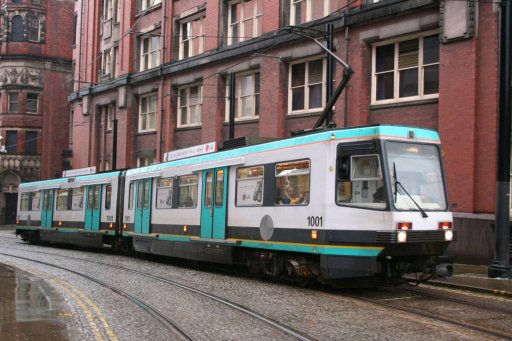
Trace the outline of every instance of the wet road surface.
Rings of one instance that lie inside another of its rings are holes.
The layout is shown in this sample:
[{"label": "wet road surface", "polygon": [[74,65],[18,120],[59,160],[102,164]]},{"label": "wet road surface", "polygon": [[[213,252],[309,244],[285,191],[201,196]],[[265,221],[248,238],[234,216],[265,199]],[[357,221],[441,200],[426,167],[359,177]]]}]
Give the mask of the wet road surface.
[{"label": "wet road surface", "polygon": [[58,341],[75,339],[69,327],[72,322],[72,316],[66,303],[56,290],[51,287],[45,281],[30,274],[4,264],[0,264],[0,340],[47,340]]}]

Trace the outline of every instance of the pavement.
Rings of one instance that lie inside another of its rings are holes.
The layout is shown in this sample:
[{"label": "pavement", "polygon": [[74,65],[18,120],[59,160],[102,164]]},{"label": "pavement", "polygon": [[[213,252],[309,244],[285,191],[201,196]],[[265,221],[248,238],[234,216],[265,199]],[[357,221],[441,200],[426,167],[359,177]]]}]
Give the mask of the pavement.
[{"label": "pavement", "polygon": [[488,266],[482,265],[454,264],[454,273],[452,277],[433,280],[427,282],[433,285],[443,286],[448,287],[486,293],[496,295],[512,297],[512,278],[488,278]]}]

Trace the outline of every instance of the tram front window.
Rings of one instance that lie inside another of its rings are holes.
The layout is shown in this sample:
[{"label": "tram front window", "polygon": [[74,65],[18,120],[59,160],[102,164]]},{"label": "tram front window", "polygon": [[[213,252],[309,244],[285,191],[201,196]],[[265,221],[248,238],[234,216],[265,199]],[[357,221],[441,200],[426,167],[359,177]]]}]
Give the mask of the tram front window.
[{"label": "tram front window", "polygon": [[386,142],[386,148],[392,194],[392,201],[395,209],[402,211],[414,211],[418,210],[418,204],[424,211],[433,210],[447,210],[447,205],[440,160],[440,156],[438,147],[434,145],[417,144],[397,142]]}]

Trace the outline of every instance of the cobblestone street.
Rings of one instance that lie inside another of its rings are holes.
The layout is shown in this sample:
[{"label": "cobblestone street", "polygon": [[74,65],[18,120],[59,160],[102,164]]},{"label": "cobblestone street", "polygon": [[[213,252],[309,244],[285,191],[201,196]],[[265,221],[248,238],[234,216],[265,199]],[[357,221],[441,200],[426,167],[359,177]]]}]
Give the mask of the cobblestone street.
[{"label": "cobblestone street", "polygon": [[[191,339],[198,340],[222,339],[247,340],[297,339],[291,335],[246,313],[241,312],[176,284],[192,287],[197,291],[220,297],[262,315],[303,335],[305,339],[336,340],[355,339],[360,340],[407,339],[435,340],[444,339],[473,340],[480,338],[479,333],[409,314],[391,312],[385,308],[355,299],[346,291],[331,292],[298,287],[240,276],[221,274],[198,269],[191,266],[180,266],[115,255],[52,247],[41,247],[23,243],[10,232],[3,230],[0,234],[1,253],[0,262],[18,268],[50,286],[63,297],[69,308],[66,312],[57,318],[61,323],[72,320],[69,338],[81,340],[100,339],[139,340],[144,339],[165,340],[178,338],[175,333],[153,315],[127,299],[127,293],[152,306],[186,332]],[[108,284],[109,288],[90,281],[89,276]],[[147,278],[127,269],[153,275]],[[124,297],[111,288],[124,289]],[[173,285],[161,279],[172,281]],[[87,278],[76,274],[86,274]]]}]

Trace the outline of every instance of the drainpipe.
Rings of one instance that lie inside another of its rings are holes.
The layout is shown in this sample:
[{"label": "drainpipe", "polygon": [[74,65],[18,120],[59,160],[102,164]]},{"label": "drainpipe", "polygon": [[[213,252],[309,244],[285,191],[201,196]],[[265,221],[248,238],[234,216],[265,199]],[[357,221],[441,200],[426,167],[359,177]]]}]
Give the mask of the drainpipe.
[{"label": "drainpipe", "polygon": [[510,232],[510,183],[511,141],[511,121],[512,101],[510,97],[512,89],[511,45],[512,33],[512,5],[510,0],[502,0],[500,9],[499,62],[499,101],[498,132],[497,145],[498,143],[497,164],[496,195],[495,242],[494,259],[488,270],[488,276],[492,278],[500,277],[505,278],[512,278],[512,273],[510,266],[509,254]]}]

